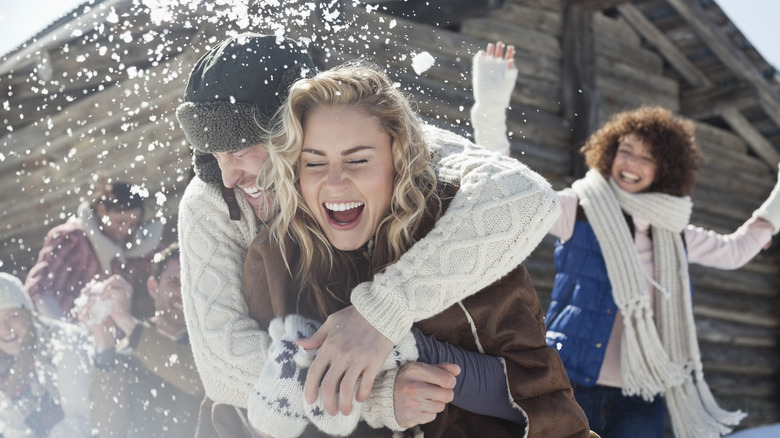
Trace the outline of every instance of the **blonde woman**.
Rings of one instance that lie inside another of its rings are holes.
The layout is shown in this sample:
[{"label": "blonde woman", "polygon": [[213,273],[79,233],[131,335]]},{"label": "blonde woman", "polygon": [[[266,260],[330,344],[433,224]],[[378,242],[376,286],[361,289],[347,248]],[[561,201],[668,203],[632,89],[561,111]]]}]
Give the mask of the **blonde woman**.
[{"label": "blonde woman", "polygon": [[[312,423],[329,434],[366,436],[372,426],[375,436],[390,436],[390,430],[402,430],[413,425],[397,419],[393,398],[396,373],[404,373],[405,361],[422,361],[435,364],[461,358],[453,403],[431,408],[430,421],[420,427],[426,436],[521,436],[542,437],[589,436],[585,415],[575,402],[564,368],[555,350],[545,345],[542,309],[524,266],[519,264],[505,277],[464,300],[445,303],[448,307],[437,315],[414,324],[412,351],[403,341],[396,346],[362,411],[362,422],[354,432],[355,419],[323,414],[322,406],[303,401],[301,380],[306,373],[305,363],[295,349],[295,339],[307,336],[330,314],[350,305],[350,290],[360,282],[370,280],[389,265],[403,261],[405,252],[427,234],[444,233],[458,224],[434,224],[446,210],[462,207],[452,200],[459,187],[437,183],[430,152],[424,140],[422,123],[403,94],[378,68],[358,60],[294,83],[287,102],[282,108],[280,135],[269,144],[269,158],[258,179],[260,185],[275,190],[278,213],[267,231],[260,233],[250,248],[243,275],[244,291],[252,316],[271,333],[273,340],[265,366],[249,400],[249,417],[258,432],[274,436],[294,436]],[[437,257],[466,259],[481,264],[481,253],[464,251],[457,241],[430,249]],[[446,278],[433,287],[434,292],[419,299],[435,301],[448,295],[434,291],[459,278]],[[507,225],[476,219],[479,226],[498,234]],[[389,295],[384,298],[391,304],[400,297]],[[441,348],[441,341],[461,349]]]}]

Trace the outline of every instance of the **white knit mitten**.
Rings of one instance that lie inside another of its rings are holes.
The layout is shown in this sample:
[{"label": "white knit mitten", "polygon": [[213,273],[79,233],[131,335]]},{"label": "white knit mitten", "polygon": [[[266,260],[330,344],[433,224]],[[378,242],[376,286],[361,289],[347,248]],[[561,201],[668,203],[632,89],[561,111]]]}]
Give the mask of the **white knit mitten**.
[{"label": "white knit mitten", "polygon": [[487,149],[509,155],[509,140],[506,134],[507,129],[506,120],[506,110],[509,105],[512,91],[519,71],[515,68],[508,69],[508,59],[491,56],[480,50],[474,57],[473,64],[472,80],[475,103],[471,110],[471,121],[474,128],[475,143]]},{"label": "white knit mitten", "polygon": [[777,234],[780,229],[780,163],[778,166],[778,181],[769,196],[765,201],[753,214],[753,216],[761,218],[769,222],[773,227],[773,234]]},{"label": "white knit mitten", "polygon": [[[353,409],[349,415],[338,414],[331,416],[324,408],[320,392],[316,400],[313,404],[305,406],[305,415],[317,428],[331,436],[347,436],[353,432],[362,416],[363,404],[355,400],[353,395]],[[380,369],[380,373],[387,370],[395,369],[408,362],[417,360],[418,352],[415,339],[410,330],[402,338],[387,357]],[[299,354],[295,361],[302,366],[306,366],[303,354]],[[376,382],[372,392],[376,389]],[[392,406],[392,392],[391,394],[391,408]]]},{"label": "white knit mitten", "polygon": [[272,340],[266,361],[247,403],[249,421],[257,432],[276,438],[290,438],[299,436],[305,429],[308,423],[303,411],[305,404],[303,389],[307,371],[298,367],[294,360],[294,356],[299,349],[295,342],[298,339],[311,336],[316,331],[320,324],[299,315],[289,315],[272,320],[268,330]]}]

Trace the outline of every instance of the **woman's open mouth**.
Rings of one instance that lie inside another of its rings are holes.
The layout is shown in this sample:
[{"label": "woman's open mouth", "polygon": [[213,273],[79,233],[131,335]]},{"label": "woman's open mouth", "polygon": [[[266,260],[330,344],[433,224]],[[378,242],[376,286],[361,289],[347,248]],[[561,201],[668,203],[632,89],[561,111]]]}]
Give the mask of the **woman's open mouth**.
[{"label": "woman's open mouth", "polygon": [[360,217],[364,207],[364,203],[353,201],[351,202],[326,202],[323,204],[328,214],[331,221],[338,225],[343,226],[349,225]]}]

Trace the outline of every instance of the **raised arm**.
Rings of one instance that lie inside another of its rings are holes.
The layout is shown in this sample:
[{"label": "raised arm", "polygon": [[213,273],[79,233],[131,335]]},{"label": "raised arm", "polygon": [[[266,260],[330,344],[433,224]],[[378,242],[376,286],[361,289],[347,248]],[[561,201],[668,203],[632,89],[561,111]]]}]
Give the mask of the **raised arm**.
[{"label": "raised arm", "polygon": [[474,129],[475,142],[482,147],[508,156],[510,151],[510,143],[507,136],[506,113],[515,84],[518,72],[514,64],[514,45],[506,46],[500,41],[495,44],[490,43],[485,51],[480,50],[473,59],[472,85],[475,102],[471,110],[471,122]]},{"label": "raised arm", "polygon": [[733,233],[724,235],[689,225],[685,231],[686,244],[690,262],[720,269],[738,269],[755,257],[762,249],[766,248],[771,244],[772,236],[780,232],[780,181],[778,181],[769,196],[765,201],[742,226]]},{"label": "raised arm", "polygon": [[195,178],[189,185],[181,202],[179,217],[179,241],[181,253],[182,281],[182,295],[187,325],[195,361],[207,395],[216,402],[246,408],[247,398],[266,359],[269,337],[249,315],[241,290],[241,273],[247,250],[257,231],[252,210],[247,203],[242,203],[242,221],[231,221],[219,188]]}]

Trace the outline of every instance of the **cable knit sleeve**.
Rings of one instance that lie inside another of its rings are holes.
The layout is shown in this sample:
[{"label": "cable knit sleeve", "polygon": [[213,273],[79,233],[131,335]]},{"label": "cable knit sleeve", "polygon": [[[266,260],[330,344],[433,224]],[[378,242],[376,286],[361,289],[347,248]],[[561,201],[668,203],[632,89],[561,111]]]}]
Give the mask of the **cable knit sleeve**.
[{"label": "cable knit sleeve", "polygon": [[502,277],[524,261],[547,233],[560,214],[560,204],[555,192],[546,180],[517,160],[486,151],[451,133],[434,128],[426,128],[426,139],[434,151],[434,160],[438,160],[437,174],[440,180],[460,183],[460,189],[447,210],[429,234],[410,248],[397,262],[375,277],[374,281],[360,284],[352,292],[352,304],[376,328],[393,342],[397,342],[413,323],[437,314],[454,303],[479,291]]},{"label": "cable knit sleeve", "polygon": [[218,187],[205,183],[196,176],[187,187],[179,208],[179,242],[181,250],[182,292],[185,315],[194,358],[207,395],[215,401],[246,408],[247,399],[265,361],[270,338],[249,315],[241,289],[241,273],[248,248],[258,231],[251,207],[244,199],[239,199],[242,210],[242,221],[231,221]]}]

